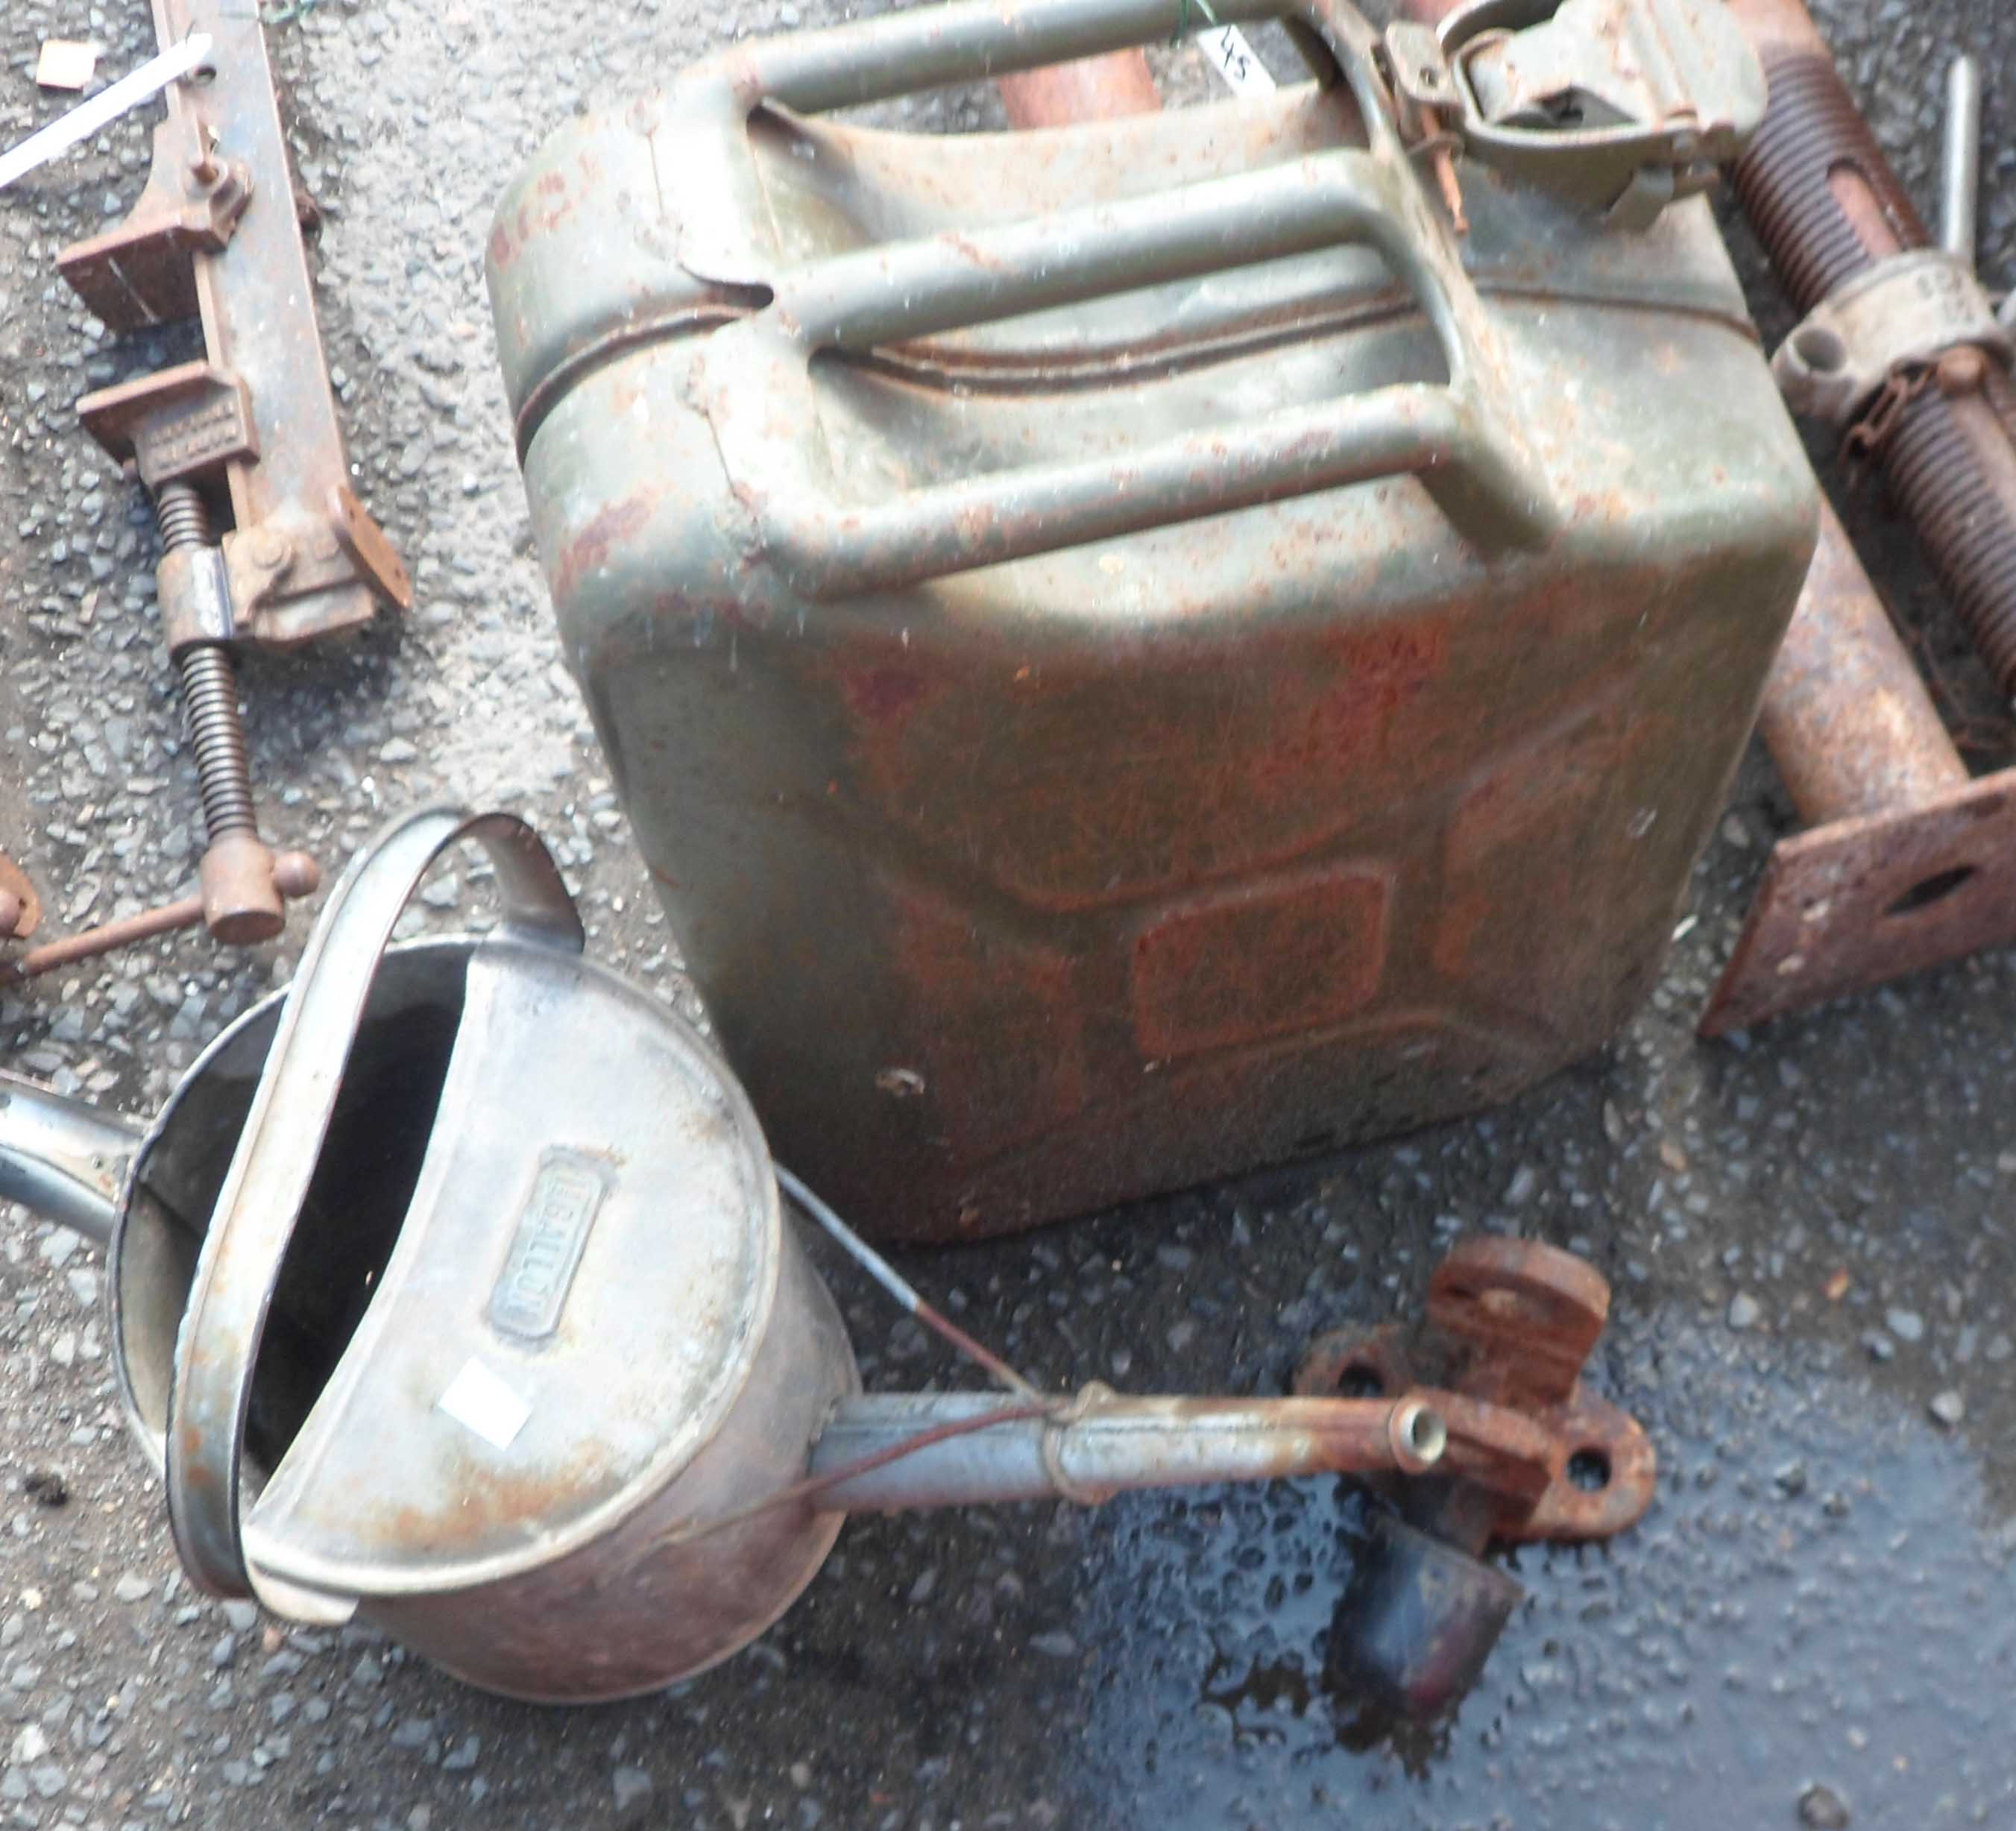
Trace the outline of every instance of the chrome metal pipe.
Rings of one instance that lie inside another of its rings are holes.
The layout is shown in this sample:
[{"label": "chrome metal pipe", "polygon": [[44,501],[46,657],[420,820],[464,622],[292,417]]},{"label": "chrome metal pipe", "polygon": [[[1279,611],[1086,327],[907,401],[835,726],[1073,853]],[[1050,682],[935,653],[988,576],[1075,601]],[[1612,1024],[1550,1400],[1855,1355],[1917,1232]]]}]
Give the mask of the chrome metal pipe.
[{"label": "chrome metal pipe", "polygon": [[[1122,1490],[1257,1480],[1319,1473],[1424,1473],[1439,1461],[1447,1437],[1441,1417],[1423,1400],[1240,1399],[1125,1397],[1093,1385],[1049,1418],[1025,1418],[945,1437],[826,1487],[816,1504],[835,1510],[890,1510],[1058,1498],[1095,1504]],[[895,1450],[931,1431],[1017,1407],[1001,1394],[962,1392],[938,1394],[865,1394],[842,1400],[813,1447],[809,1473],[814,1479]]]},{"label": "chrome metal pipe", "polygon": [[1963,54],[1954,59],[1947,74],[1941,192],[1941,244],[1971,268],[1975,264],[1981,124],[1982,87],[1978,63],[1971,55]]},{"label": "chrome metal pipe", "polygon": [[108,1246],[128,1169],[145,1131],[131,1120],[63,1095],[35,1081],[0,1070],[0,1198],[20,1203],[44,1218],[68,1226],[101,1246]]}]

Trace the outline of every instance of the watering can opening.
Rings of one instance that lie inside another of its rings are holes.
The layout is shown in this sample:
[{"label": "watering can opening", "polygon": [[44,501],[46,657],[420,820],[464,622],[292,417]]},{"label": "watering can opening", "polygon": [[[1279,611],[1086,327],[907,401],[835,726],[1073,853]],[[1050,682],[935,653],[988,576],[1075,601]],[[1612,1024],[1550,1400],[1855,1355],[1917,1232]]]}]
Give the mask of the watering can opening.
[{"label": "watering can opening", "polygon": [[[255,1368],[246,1439],[255,1485],[279,1465],[341,1360],[367,1310],[409,1212],[448,1068],[463,1009],[468,943],[417,942],[387,955],[374,984],[301,1219],[283,1261]],[[119,1371],[131,1416],[157,1466],[161,1464],[175,1345],[203,1239],[276,1030],[281,1004],[276,996],[250,1011],[199,1058],[150,1132],[135,1162],[125,1224],[115,1240],[110,1279]]]}]

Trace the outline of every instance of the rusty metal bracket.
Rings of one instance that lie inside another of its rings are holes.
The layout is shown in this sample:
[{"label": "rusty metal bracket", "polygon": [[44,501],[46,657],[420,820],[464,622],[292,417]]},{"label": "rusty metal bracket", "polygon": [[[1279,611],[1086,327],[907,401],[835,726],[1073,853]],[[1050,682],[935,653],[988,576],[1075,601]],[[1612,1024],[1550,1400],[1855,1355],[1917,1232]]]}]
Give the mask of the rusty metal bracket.
[{"label": "rusty metal bracket", "polygon": [[1580,1376],[1608,1316],[1609,1285],[1586,1261],[1549,1246],[1521,1240],[1478,1236],[1454,1246],[1431,1279],[1424,1325],[1339,1329],[1318,1338],[1298,1370],[1294,1388],[1301,1395],[1406,1393],[1431,1406],[1446,1433],[1438,1472],[1409,1479],[1366,1478],[1387,1502],[1341,1598],[1331,1632],[1330,1665],[1334,1682],[1413,1717],[1438,1716],[1469,1689],[1525,1592],[1515,1578],[1484,1559],[1490,1542],[1596,1539],[1622,1532],[1642,1518],[1655,1495],[1656,1454],[1643,1428],[1622,1409],[1586,1390]]},{"label": "rusty metal bracket", "polygon": [[1575,1256],[1535,1242],[1478,1236],[1454,1246],[1431,1279],[1424,1326],[1394,1324],[1336,1329],[1316,1339],[1298,1369],[1292,1389],[1299,1395],[1408,1392],[1427,1401],[1449,1427],[1444,1465],[1451,1476],[1386,1487],[1412,1523],[1475,1555],[1489,1543],[1609,1537],[1637,1523],[1654,1497],[1657,1454],[1642,1427],[1624,1410],[1585,1390],[1580,1376],[1608,1316],[1610,1286],[1594,1268]]},{"label": "rusty metal bracket", "polygon": [[1741,1028],[2016,940],[2016,769],[1972,779],[1838,520],[1823,509],[1820,543],[1766,694],[1759,726],[1795,803],[1811,826],[1776,846],[1731,959],[1698,1025],[1705,1037]]},{"label": "rusty metal bracket", "polygon": [[232,585],[234,640],[283,647],[369,621],[380,602],[405,607],[411,585],[394,551],[355,497],[319,332],[287,155],[257,9],[218,0],[153,0],[157,30],[164,46],[201,31],[214,39],[210,62],[167,92],[168,116],[157,131],[150,178],[133,212],[118,227],[65,250],[59,268],[95,313],[117,331],[200,315],[207,358],[88,395],[78,405],[85,426],[115,459],[133,462],[150,491],[179,480],[197,487],[215,512],[228,497],[229,528],[221,536]]},{"label": "rusty metal bracket", "polygon": [[1823,419],[1843,429],[1859,419],[1892,376],[1928,369],[1949,351],[1973,345],[2008,365],[2013,347],[1970,263],[1942,249],[1922,248],[1889,257],[1843,283],[1820,302],[1787,336],[1772,359],[1773,374],[1793,411]]}]

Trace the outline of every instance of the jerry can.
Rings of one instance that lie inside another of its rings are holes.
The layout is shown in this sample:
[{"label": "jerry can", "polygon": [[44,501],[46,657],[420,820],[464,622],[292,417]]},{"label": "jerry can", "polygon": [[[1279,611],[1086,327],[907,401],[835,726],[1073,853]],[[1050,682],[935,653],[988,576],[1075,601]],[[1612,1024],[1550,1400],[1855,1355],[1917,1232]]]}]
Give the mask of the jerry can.
[{"label": "jerry can", "polygon": [[1814,540],[1815,488],[1700,189],[1762,114],[1762,79],[1719,7],[1687,0],[1477,0],[1442,27],[1373,27],[1341,0],[1214,0],[1221,22],[1284,21],[1314,74],[1269,95],[1074,128],[944,137],[876,129],[832,113],[939,85],[1166,38],[1186,23],[1183,0],[989,0],[742,45],[556,135],[506,195],[488,247],[491,289],[535,531],[567,650],[686,961],[779,1159],[884,1235],[947,1239],[1010,1229],[1464,1113],[1506,1099],[1610,1038],[1654,982],[1690,869],[1717,816]]}]

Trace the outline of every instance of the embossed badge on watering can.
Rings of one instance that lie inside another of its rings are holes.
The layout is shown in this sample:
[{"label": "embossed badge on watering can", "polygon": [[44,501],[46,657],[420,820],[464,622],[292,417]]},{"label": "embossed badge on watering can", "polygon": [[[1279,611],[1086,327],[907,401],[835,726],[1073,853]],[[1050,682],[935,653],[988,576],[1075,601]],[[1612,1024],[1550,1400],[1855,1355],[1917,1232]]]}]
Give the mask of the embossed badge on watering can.
[{"label": "embossed badge on watering can", "polygon": [[[1632,1523],[1651,1498],[1652,1455],[1640,1428],[1578,1385],[1609,1294],[1589,1267],[1527,1243],[1478,1242],[1451,1255],[1430,1292],[1429,1319],[1466,1348],[1454,1363],[1402,1362],[1377,1344],[1377,1396],[1340,1396],[1369,1348],[1320,1359],[1295,1397],[1201,1398],[1042,1393],[934,1311],[770,1156],[743,1092],[699,1035],[664,1004],[582,959],[583,933],[549,855],[519,820],[435,810],[396,821],[333,891],[291,987],[242,1016],[203,1054],[148,1130],[0,1074],[0,1189],[107,1243],[117,1370],[132,1422],[165,1477],[175,1542],[196,1586],[310,1621],[362,1617],[471,1682],[524,1698],[587,1701],[655,1689],[726,1657],[765,1630],[809,1582],[850,1511],[1052,1496],[1090,1503],[1128,1488],[1337,1472],[1435,1480],[1466,1492],[1464,1538],[1425,1491],[1376,1594],[1352,1604],[1373,1684],[1432,1705],[1479,1665],[1518,1590],[1480,1560],[1487,1538],[1605,1536]],[[977,1361],[1007,1392],[863,1395],[837,1310],[783,1209],[780,1183],[907,1305]],[[493,861],[504,919],[490,934],[387,944],[407,900],[435,858],[460,840],[481,844]],[[1569,1480],[1569,1461],[1598,1455],[1609,1475],[1595,1496]],[[1512,1361],[1548,1376],[1510,1380]]]}]

